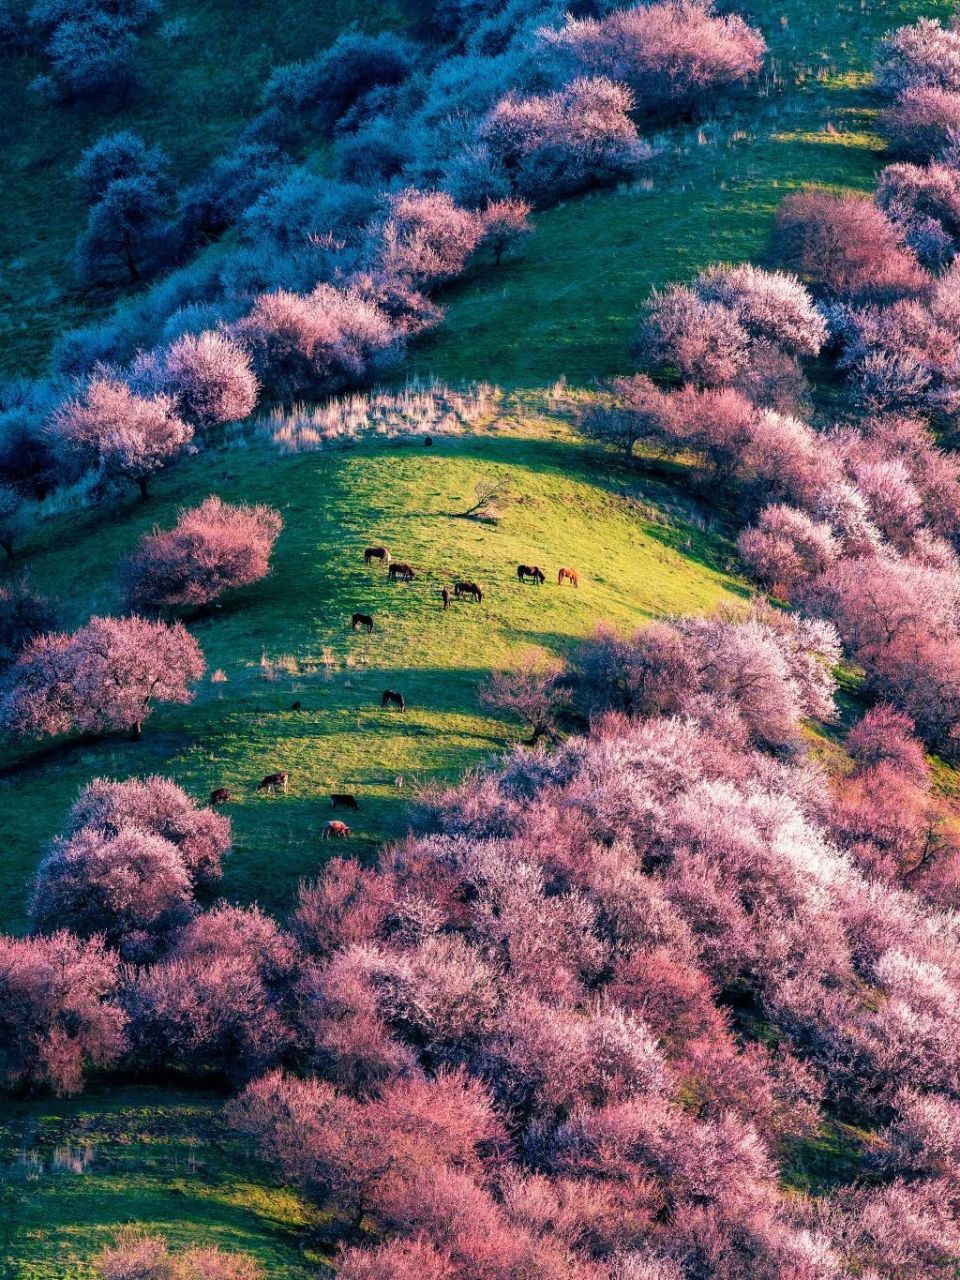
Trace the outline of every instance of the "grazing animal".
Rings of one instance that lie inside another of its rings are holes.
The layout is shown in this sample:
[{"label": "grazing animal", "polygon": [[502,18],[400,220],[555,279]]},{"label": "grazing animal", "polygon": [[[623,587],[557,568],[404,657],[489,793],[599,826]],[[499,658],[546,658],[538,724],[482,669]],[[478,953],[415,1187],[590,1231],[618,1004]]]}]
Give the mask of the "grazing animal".
[{"label": "grazing animal", "polygon": [[297,701],[292,702],[290,710],[293,711],[299,711],[303,708],[301,703],[298,699]]},{"label": "grazing animal", "polygon": [[230,791],[225,787],[218,787],[211,792],[210,799],[211,805],[215,805],[228,802],[231,796]]},{"label": "grazing animal", "polygon": [[576,571],[567,567],[560,567],[558,575],[558,585],[562,585],[565,580],[568,581],[575,587],[579,586],[578,576]]},{"label": "grazing animal", "polygon": [[322,835],[322,839],[333,838],[347,839],[351,834],[351,828],[341,821],[337,820],[330,820],[325,824]]},{"label": "grazing animal", "polygon": [[394,581],[399,577],[406,581],[411,581],[415,575],[412,567],[408,564],[401,562],[394,562],[389,565],[388,574],[389,578]]},{"label": "grazing animal", "polygon": [[433,439],[432,435],[427,434],[424,439],[424,447],[432,447],[433,443]]},{"label": "grazing animal", "polygon": [[467,581],[460,581],[455,583],[454,591],[457,598],[469,597],[473,598],[475,602],[482,603],[483,597],[483,593],[481,589],[477,584]]},{"label": "grazing animal", "polygon": [[377,547],[368,547],[364,552],[364,561],[367,566],[375,560],[381,563],[390,564],[390,553],[386,547],[381,546]]},{"label": "grazing animal", "polygon": [[256,791],[266,791],[272,794],[278,786],[286,796],[288,793],[288,773],[284,770],[265,776],[257,786]]},{"label": "grazing animal", "polygon": [[354,795],[347,793],[336,793],[331,796],[332,803],[331,808],[344,807],[355,811],[359,810],[359,803]]},{"label": "grazing animal", "polygon": [[521,583],[525,582],[528,578],[533,580],[538,586],[545,582],[545,574],[538,566],[518,565],[517,573],[518,579]]},{"label": "grazing animal", "polygon": [[355,613],[352,615],[351,626],[354,631],[360,626],[365,626],[368,632],[372,632],[374,628],[374,624],[372,616],[360,613]]},{"label": "grazing animal", "polygon": [[401,693],[388,689],[382,693],[381,704],[382,708],[386,708],[391,705],[396,705],[401,712],[405,711],[405,701]]},{"label": "grazing animal", "polygon": [[441,593],[444,611],[449,608],[451,599],[451,593],[448,587],[444,587]]}]

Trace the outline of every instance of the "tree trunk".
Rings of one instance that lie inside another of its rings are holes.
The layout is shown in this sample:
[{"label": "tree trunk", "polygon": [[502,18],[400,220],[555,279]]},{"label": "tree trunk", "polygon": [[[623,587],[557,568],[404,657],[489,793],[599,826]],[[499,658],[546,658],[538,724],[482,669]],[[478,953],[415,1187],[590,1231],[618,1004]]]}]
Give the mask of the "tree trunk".
[{"label": "tree trunk", "polygon": [[148,497],[148,477],[138,477],[136,482],[140,491],[141,500],[146,500]]},{"label": "tree trunk", "polygon": [[131,283],[139,281],[140,275],[133,253],[133,244],[131,238],[127,232],[123,238],[124,250],[124,254]]},{"label": "tree trunk", "polygon": [[140,741],[142,738],[142,721],[137,721],[134,725],[131,731],[131,741]]}]

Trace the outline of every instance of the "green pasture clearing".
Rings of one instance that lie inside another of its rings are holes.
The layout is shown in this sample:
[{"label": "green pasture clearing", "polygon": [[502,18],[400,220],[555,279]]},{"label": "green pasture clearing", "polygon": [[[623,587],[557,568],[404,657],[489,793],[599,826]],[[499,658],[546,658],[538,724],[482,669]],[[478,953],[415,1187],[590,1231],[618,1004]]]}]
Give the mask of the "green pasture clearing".
[{"label": "green pasture clearing", "polygon": [[[22,927],[27,882],[45,841],[56,833],[78,788],[95,776],[168,772],[200,799],[220,784],[229,788],[236,839],[222,887],[226,896],[284,911],[299,878],[315,872],[332,847],[319,842],[332,791],[353,791],[361,801],[350,848],[362,856],[405,829],[408,802],[425,780],[452,776],[502,749],[520,733],[477,704],[477,685],[493,668],[508,666],[530,645],[561,654],[603,620],[628,626],[652,615],[708,611],[746,591],[724,567],[732,549],[666,486],[578,441],[559,417],[528,417],[520,405],[489,432],[439,439],[429,452],[417,440],[287,456],[265,441],[192,459],[161,478],[150,501],[60,516],[40,526],[22,558],[36,586],[60,598],[69,627],[118,608],[115,569],[146,529],[173,524],[178,508],[215,491],[228,501],[266,501],[280,508],[285,521],[271,575],[191,627],[205,652],[209,672],[191,706],[159,708],[139,744],[116,739],[40,753],[35,745],[5,751],[0,763],[15,769],[0,779],[0,916],[7,927]],[[497,525],[462,519],[478,479],[507,476],[513,498]],[[363,548],[382,543],[417,569],[413,583],[390,585],[382,568],[363,566]],[[444,614],[439,590],[462,575],[482,584],[483,604],[457,603]],[[292,775],[287,798],[254,793],[259,778],[280,768]],[[543,588],[518,584],[516,563],[541,563],[548,576]],[[386,686],[400,690],[409,704],[405,714],[380,710],[379,697]],[[581,588],[557,588],[556,573],[562,563],[580,570]],[[374,634],[349,631],[353,611],[374,614]]]}]

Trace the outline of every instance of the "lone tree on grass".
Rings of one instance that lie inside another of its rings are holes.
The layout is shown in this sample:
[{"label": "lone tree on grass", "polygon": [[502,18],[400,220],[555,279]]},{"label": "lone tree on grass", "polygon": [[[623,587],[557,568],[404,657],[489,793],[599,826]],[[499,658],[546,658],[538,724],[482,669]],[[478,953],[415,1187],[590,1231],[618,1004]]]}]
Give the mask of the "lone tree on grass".
[{"label": "lone tree on grass", "polygon": [[499,519],[503,508],[513,500],[510,490],[511,486],[510,478],[505,475],[484,477],[476,483],[473,494],[474,502],[463,511],[454,513],[455,518],[470,519],[492,523],[496,523]]},{"label": "lone tree on grass", "polygon": [[283,523],[278,513],[267,506],[230,505],[211,495],[196,509],[182,511],[175,528],[147,534],[122,571],[130,607],[154,613],[166,608],[204,608],[219,598],[225,591],[254,583],[268,574],[270,555]]},{"label": "lone tree on grass", "polygon": [[98,734],[129,729],[136,739],[157,702],[187,703],[194,697],[189,686],[203,676],[204,662],[199,646],[181,624],[171,626],[137,617],[96,617],[73,634],[55,633],[40,636],[29,644],[9,673],[7,690],[0,707],[0,726],[16,738],[40,738],[75,732]]}]

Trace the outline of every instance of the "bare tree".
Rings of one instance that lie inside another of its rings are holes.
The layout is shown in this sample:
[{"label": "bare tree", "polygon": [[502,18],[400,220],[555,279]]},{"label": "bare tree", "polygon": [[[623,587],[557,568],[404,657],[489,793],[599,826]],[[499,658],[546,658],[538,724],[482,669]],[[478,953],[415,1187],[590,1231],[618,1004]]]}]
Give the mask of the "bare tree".
[{"label": "bare tree", "polygon": [[474,487],[472,504],[463,511],[452,513],[455,518],[470,519],[492,523],[496,523],[500,518],[504,508],[514,500],[511,491],[511,481],[508,475],[498,476],[487,476],[479,480]]}]

